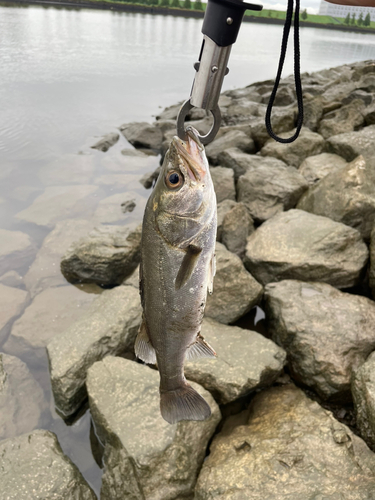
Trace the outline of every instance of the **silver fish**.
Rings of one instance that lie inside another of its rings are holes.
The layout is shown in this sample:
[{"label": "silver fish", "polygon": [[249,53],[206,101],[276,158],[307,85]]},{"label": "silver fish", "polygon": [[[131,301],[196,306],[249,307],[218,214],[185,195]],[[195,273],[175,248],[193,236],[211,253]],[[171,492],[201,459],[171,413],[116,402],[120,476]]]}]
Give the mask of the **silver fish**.
[{"label": "silver fish", "polygon": [[215,247],[217,220],[216,211],[216,197],[204,149],[193,127],[188,127],[186,142],[174,136],[167,153],[158,179],[146,207],[143,222],[141,250],[140,289],[143,312],[143,321],[135,345],[136,356],[147,363],[157,364],[160,374],[160,407],[162,416],[168,423],[175,423],[181,420],[205,420],[211,413],[209,405],[186,381],[183,368],[184,360],[199,357],[215,357],[215,352],[199,334],[208,290],[211,294],[215,267]]}]

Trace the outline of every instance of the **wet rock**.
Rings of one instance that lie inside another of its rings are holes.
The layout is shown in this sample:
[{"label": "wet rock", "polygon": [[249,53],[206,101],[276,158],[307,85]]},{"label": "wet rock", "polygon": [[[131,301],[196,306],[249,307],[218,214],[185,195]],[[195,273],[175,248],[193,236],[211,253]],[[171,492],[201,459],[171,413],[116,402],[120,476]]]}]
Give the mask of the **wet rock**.
[{"label": "wet rock", "polygon": [[221,241],[229,251],[237,255],[241,258],[244,257],[248,236],[254,232],[254,222],[246,205],[242,203],[237,203],[224,216],[222,224]]},{"label": "wet rock", "polygon": [[325,216],[337,222],[341,222],[358,230],[364,239],[368,240],[375,221],[375,193],[373,187],[375,184],[375,158],[371,160],[366,160],[360,156],[344,167],[333,172],[325,176],[320,182],[313,186],[303,195],[298,204],[297,208],[319,215]]},{"label": "wet rock", "polygon": [[156,151],[160,151],[163,140],[163,135],[162,131],[158,126],[152,125],[146,122],[136,122],[132,123],[126,124],[120,126],[119,128],[121,132],[128,141],[136,148],[148,148]]},{"label": "wet rock", "polygon": [[107,152],[109,148],[116,144],[120,137],[118,133],[109,133],[102,138],[98,141],[92,146],[91,147],[92,149],[96,149],[103,152]]},{"label": "wet rock", "polygon": [[235,131],[230,131],[216,139],[213,142],[206,146],[206,155],[210,163],[214,165],[218,164],[218,157],[221,152],[229,148],[235,147],[245,152],[250,153],[255,153],[255,148],[253,140],[244,133],[240,131],[234,130]]},{"label": "wet rock", "polygon": [[158,500],[181,498],[193,492],[198,471],[203,461],[207,445],[220,419],[220,412],[211,395],[198,385],[192,384],[210,405],[212,413],[210,418],[201,422],[185,421],[171,425],[162,419],[159,408],[159,373],[144,365],[120,358],[108,357],[101,362],[93,364],[88,373],[87,384],[91,412],[97,434],[105,446],[104,461],[104,472],[101,493],[101,500],[153,499]]},{"label": "wet rock", "polygon": [[2,458],[2,466],[0,472],[1,498],[5,500],[39,500],[43,499],[86,500],[96,500],[96,496],[86,482],[77,468],[62,451],[55,434],[45,430],[37,430],[31,433],[0,442],[0,454]]},{"label": "wet rock", "polygon": [[71,186],[53,186],[47,187],[43,194],[35,199],[31,206],[15,215],[16,218],[22,220],[49,228],[53,228],[58,222],[64,219],[78,217],[78,216],[87,217],[91,216],[98,201],[97,196],[99,187],[91,185],[81,185],[77,186],[73,185]]},{"label": "wet rock", "polygon": [[236,198],[236,194],[234,180],[234,173],[231,169],[218,166],[214,168],[210,168],[210,171],[216,195],[217,204],[226,199],[235,200]]},{"label": "wet rock", "polygon": [[374,448],[375,446],[375,351],[368,358],[365,363],[360,366],[353,375],[351,387],[356,415],[356,424],[360,431],[361,436]]},{"label": "wet rock", "polygon": [[0,283],[6,286],[12,287],[16,287],[16,288],[23,284],[23,278],[15,271],[8,271],[7,273],[3,274],[0,278]]},{"label": "wet rock", "polygon": [[95,168],[95,159],[93,155],[85,154],[66,154],[61,156],[54,161],[42,167],[38,171],[38,176],[39,178],[45,186],[55,186],[74,184],[89,184],[94,174]]},{"label": "wet rock", "polygon": [[368,250],[358,231],[343,224],[335,222],[330,219],[305,212],[301,210],[294,209],[289,211],[278,214],[264,223],[248,239],[244,263],[246,267],[258,281],[264,285],[271,282],[287,279],[297,279],[305,281],[316,281],[325,282],[339,288],[347,288],[355,285],[360,281],[361,275],[368,258]]},{"label": "wet rock", "polygon": [[93,229],[90,233],[71,245],[64,255],[61,261],[61,272],[70,283],[94,283],[99,285],[112,286],[121,284],[126,277],[139,265],[140,257],[141,226],[130,225],[128,226],[100,226]]},{"label": "wet rock", "polygon": [[255,167],[249,167],[245,173],[239,177],[237,184],[238,201],[243,202],[248,208],[252,217],[256,222],[261,223],[270,218],[279,212],[294,208],[300,198],[308,186],[304,177],[293,167],[260,163]]},{"label": "wet rock", "polygon": [[40,366],[45,360],[46,356],[45,347],[49,340],[55,336],[62,334],[67,328],[81,317],[85,313],[96,296],[95,294],[87,293],[83,292],[72,286],[61,286],[63,287],[50,288],[45,290],[35,297],[33,301],[25,310],[23,314],[12,326],[11,334],[3,347],[5,352],[26,358],[30,366]]},{"label": "wet rock", "polygon": [[350,132],[356,129],[364,124],[364,117],[362,112],[365,107],[363,101],[359,99],[355,99],[349,104],[329,113],[325,114],[319,125],[318,132],[326,139],[329,137],[343,133]]},{"label": "wet rock", "polygon": [[[271,156],[279,159],[292,166],[298,168],[305,158],[321,153],[325,145],[325,139],[320,135],[313,132],[306,128],[302,128],[299,136],[297,140],[290,144],[282,144],[270,139],[261,150],[261,156]],[[281,138],[286,138],[292,136],[295,131],[290,131],[290,132],[279,134]]]},{"label": "wet rock", "polygon": [[375,469],[375,457],[363,441],[351,432],[349,428],[335,420],[331,413],[323,409],[315,402],[306,397],[303,392],[292,385],[285,385],[263,391],[255,397],[248,411],[244,412],[238,426],[233,416],[227,423],[220,434],[215,437],[210,447],[210,454],[204,463],[197,482],[195,500],[244,500],[325,499],[366,500],[372,498]]},{"label": "wet rock", "polygon": [[146,173],[140,180],[139,182],[147,189],[149,189],[153,186],[161,172],[161,166],[157,167],[154,171]]},{"label": "wet rock", "polygon": [[4,229],[0,229],[0,275],[1,275],[10,270],[17,270],[21,268],[30,261],[35,254],[36,250],[34,245],[28,235],[19,231],[12,231]]},{"label": "wet rock", "polygon": [[279,283],[271,283],[266,287],[264,296],[268,329],[274,341],[287,351],[290,368],[294,377],[317,392],[324,399],[330,399],[334,401],[351,401],[350,386],[352,374],[365,360],[371,351],[375,349],[375,339],[373,333],[373,326],[375,319],[375,303],[365,297],[342,292],[326,284],[287,280]]},{"label": "wet rock", "polygon": [[226,249],[222,244],[216,243],[216,274],[214,280],[214,289],[213,294],[208,296],[204,315],[222,323],[233,323],[248,312],[253,307],[260,302],[262,296],[263,290],[262,286],[258,283],[244,267],[240,258]]},{"label": "wet rock", "polygon": [[258,155],[250,155],[243,152],[237,148],[230,148],[220,154],[219,159],[222,166],[233,169],[236,181],[237,181],[240,176],[245,174],[249,170],[253,170],[259,167],[266,167],[275,168],[279,166],[282,167],[286,167],[285,163],[275,158],[269,157],[262,157]]},{"label": "wet rock", "polygon": [[185,377],[198,383],[211,393],[219,404],[225,404],[235,400],[255,390],[272,384],[281,372],[286,361],[286,354],[284,350],[260,334],[250,330],[246,330],[233,326],[224,325],[206,317],[203,321],[201,333],[205,339],[214,349],[217,354],[217,359],[203,358],[185,363]]},{"label": "wet rock", "polygon": [[[17,358],[0,352],[0,442],[4,439],[11,438],[20,434],[31,431],[42,424],[42,413],[46,410],[47,405],[44,399],[43,391],[30,372],[26,364]],[[2,485],[1,476],[0,471],[0,482]]]},{"label": "wet rock", "polygon": [[331,137],[327,140],[327,145],[329,152],[335,153],[341,156],[350,162],[354,160],[357,156],[362,155],[366,158],[371,158],[374,154],[375,132],[375,125],[370,125],[359,131],[350,132],[341,134]]},{"label": "wet rock", "polygon": [[127,204],[133,202],[133,208],[132,212],[136,209],[134,213],[135,219],[139,220],[142,218],[147,199],[134,191],[126,191],[128,192],[115,194],[101,200],[93,216],[94,220],[100,223],[106,224],[110,224],[121,221],[126,219],[123,208]]},{"label": "wet rock", "polygon": [[226,199],[228,200],[224,200],[217,205],[217,240],[220,241],[222,240],[222,236],[223,222],[226,215],[231,210],[236,206],[236,202],[234,200]]},{"label": "wet rock", "polygon": [[20,314],[27,303],[28,297],[28,293],[25,291],[20,289],[7,286],[0,284],[0,346],[4,341],[9,333],[11,321]]},{"label": "wet rock", "polygon": [[347,163],[343,158],[335,154],[325,153],[320,153],[322,154],[312,156],[305,159],[300,166],[298,170],[305,178],[310,185],[315,184],[328,174],[340,169],[346,165]]},{"label": "wet rock", "polygon": [[31,297],[33,297],[45,289],[60,285],[65,285],[66,281],[60,271],[60,261],[64,253],[70,246],[74,242],[93,228],[93,222],[85,220],[65,220],[58,223],[53,231],[50,232],[44,240],[40,249],[37,254],[36,258],[24,278],[26,286],[30,293]]},{"label": "wet rock", "polygon": [[47,345],[47,350],[50,364],[51,382],[56,405],[59,411],[66,416],[72,415],[80,406],[86,397],[86,389],[85,384],[87,370],[92,364],[110,354],[115,355],[132,349],[141,321],[141,308],[138,290],[131,286],[124,286],[104,291],[91,305],[83,316],[60,335],[54,337]]}]

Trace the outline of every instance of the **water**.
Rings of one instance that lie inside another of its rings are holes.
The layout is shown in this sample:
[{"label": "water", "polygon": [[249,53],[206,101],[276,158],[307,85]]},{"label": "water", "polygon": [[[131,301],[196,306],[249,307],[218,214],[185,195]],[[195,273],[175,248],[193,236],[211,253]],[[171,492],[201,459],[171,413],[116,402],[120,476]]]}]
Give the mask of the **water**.
[{"label": "water", "polygon": [[[30,205],[48,184],[41,172],[49,171],[61,183],[75,183],[68,174],[64,177],[64,160],[67,166],[78,151],[91,157],[94,181],[104,174],[110,174],[114,164],[121,171],[124,160],[120,150],[131,147],[123,137],[107,154],[89,149],[99,136],[114,130],[124,122],[151,120],[161,109],[188,97],[194,75],[193,64],[198,57],[201,41],[201,20],[103,11],[10,6],[0,8],[0,227],[27,232],[39,247],[50,229],[16,219],[15,215]],[[232,51],[229,74],[225,79],[224,90],[275,77],[282,33],[281,26],[244,23],[239,38]],[[375,36],[319,29],[303,28],[301,34],[302,71],[313,71],[356,61],[375,58]],[[79,467],[97,493],[100,488],[101,472],[91,456],[89,440],[90,416],[88,412],[70,428],[51,410],[43,425],[56,433],[64,450]],[[32,372],[41,384],[52,407],[47,364]],[[96,201],[125,189],[123,185],[115,186],[102,184]],[[285,66],[285,75],[292,73],[293,61],[291,48]],[[148,195],[137,181],[132,188],[142,195]],[[157,157],[150,160],[147,170],[158,163]],[[129,173],[138,178],[145,172],[134,170]],[[126,220],[140,219],[137,211]],[[23,273],[31,262],[25,262]],[[62,159],[57,170],[55,162]]]}]

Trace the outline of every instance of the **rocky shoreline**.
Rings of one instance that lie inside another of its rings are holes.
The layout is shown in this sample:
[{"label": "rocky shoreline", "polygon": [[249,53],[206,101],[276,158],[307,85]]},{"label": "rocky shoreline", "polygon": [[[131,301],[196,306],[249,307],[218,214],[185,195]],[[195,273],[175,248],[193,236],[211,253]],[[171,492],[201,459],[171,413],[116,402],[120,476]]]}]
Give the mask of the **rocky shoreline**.
[{"label": "rocky shoreline", "polygon": [[[89,157],[80,159],[80,169],[70,169],[81,185],[55,186],[57,171],[41,171],[46,190],[16,217],[50,230],[39,251],[25,233],[3,232],[0,245],[0,299],[5,306],[0,315],[0,451],[4,465],[0,472],[0,500],[52,498],[97,498],[77,467],[62,451],[54,434],[43,429],[48,406],[39,383],[22,360],[29,356],[37,373],[47,351],[54,402],[61,416],[76,423],[88,406],[93,423],[92,452],[103,471],[100,499],[107,500],[243,500],[324,499],[367,500],[375,498],[375,302],[375,61],[367,61],[302,75],[306,120],[299,139],[289,146],[269,140],[263,118],[273,82],[267,81],[223,93],[220,102],[224,123],[215,141],[206,148],[218,201],[217,268],[213,295],[208,298],[202,334],[215,347],[219,358],[187,362],[186,376],[211,405],[212,416],[204,422],[181,422],[171,426],[161,418],[158,407],[158,373],[135,360],[134,342],[141,320],[138,275],[141,218],[147,194],[139,195],[134,182],[151,187],[160,170],[136,176],[132,172],[155,166],[156,155],[163,156],[174,133],[179,103],[164,110],[153,123],[122,124],[118,129],[135,149],[126,149],[121,164],[107,163],[109,174],[96,182],[88,181],[93,171]],[[292,77],[282,80],[271,122],[277,134],[290,136],[295,126],[297,108]],[[205,134],[211,123],[202,110],[192,110],[189,122]],[[120,182],[128,191],[100,199],[101,185]],[[118,134],[110,134],[92,146],[105,154],[119,139]],[[26,261],[31,263],[20,289],[18,272]],[[131,212],[132,223],[120,223]],[[59,324],[50,328],[54,317]],[[87,294],[80,287],[91,287]]]}]

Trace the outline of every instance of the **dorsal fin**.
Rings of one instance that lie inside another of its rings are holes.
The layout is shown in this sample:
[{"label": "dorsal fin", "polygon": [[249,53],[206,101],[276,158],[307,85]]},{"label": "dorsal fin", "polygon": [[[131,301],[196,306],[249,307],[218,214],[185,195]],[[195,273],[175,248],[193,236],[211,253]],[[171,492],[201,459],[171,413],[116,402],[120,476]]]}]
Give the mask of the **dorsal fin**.
[{"label": "dorsal fin", "polygon": [[175,283],[175,289],[178,290],[189,280],[195,268],[198,261],[199,256],[202,250],[202,249],[193,245],[189,245],[186,249],[186,252],[177,275]]}]

